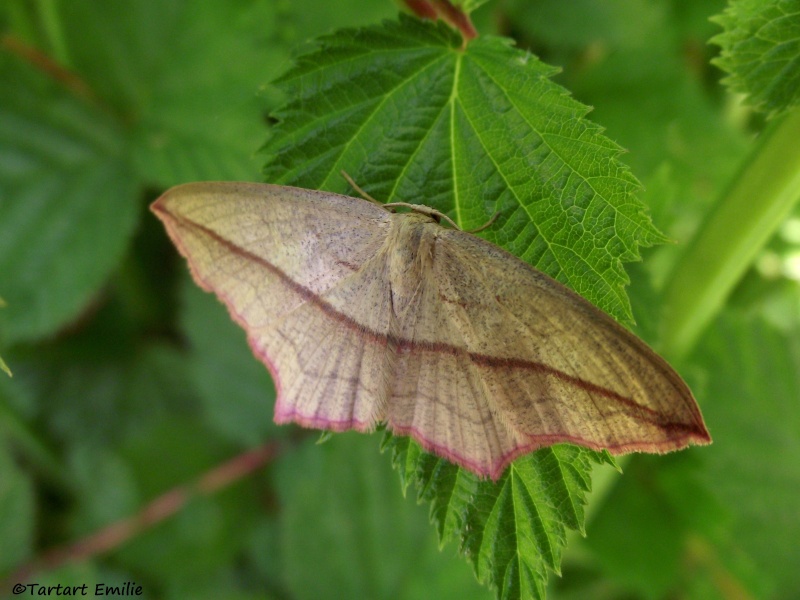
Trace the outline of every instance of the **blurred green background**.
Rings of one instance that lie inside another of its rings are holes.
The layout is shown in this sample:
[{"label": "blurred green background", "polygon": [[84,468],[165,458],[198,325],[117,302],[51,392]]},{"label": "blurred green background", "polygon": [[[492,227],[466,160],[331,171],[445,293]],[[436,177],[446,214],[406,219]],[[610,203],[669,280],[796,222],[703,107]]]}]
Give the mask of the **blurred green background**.
[{"label": "blurred green background", "polygon": [[[211,0],[207,2],[7,0],[0,8],[0,295],[9,305],[0,310],[0,352],[15,376],[0,375],[0,573],[7,596],[20,570],[43,559],[59,566],[36,570],[27,581],[53,585],[137,582],[146,598],[490,598],[451,544],[440,551],[424,507],[405,497],[376,436],[338,435],[317,446],[318,433],[272,424],[274,390],[267,372],[251,355],[244,336],[213,297],[198,291],[147,205],[169,186],[192,180],[261,180],[258,149],[268,136],[269,112],[283,100],[268,83],[291,65],[291,53],[318,34],[395,17],[396,6],[386,0],[313,1]],[[550,598],[800,598],[800,336],[800,214],[796,211],[766,246],[690,356],[677,365],[699,399],[715,445],[663,457],[638,456],[624,463],[625,475],[599,468],[588,510],[587,537],[570,540],[561,577],[551,577]],[[630,152],[623,157],[646,187],[643,196],[658,227],[678,243],[646,251],[643,263],[631,267],[630,297],[641,333],[653,342],[663,280],[749,152],[764,121],[727,94],[709,61],[718,50],[706,42],[721,29],[707,19],[725,7],[719,0],[510,0],[485,4],[473,17],[479,32],[507,35],[548,63],[564,68],[556,80],[595,111],[589,116]],[[272,455],[250,474],[223,469],[233,480],[213,493],[183,489],[173,516],[116,538],[103,528],[137,514],[148,502],[267,442]],[[46,551],[104,530],[90,557],[67,561]]]}]

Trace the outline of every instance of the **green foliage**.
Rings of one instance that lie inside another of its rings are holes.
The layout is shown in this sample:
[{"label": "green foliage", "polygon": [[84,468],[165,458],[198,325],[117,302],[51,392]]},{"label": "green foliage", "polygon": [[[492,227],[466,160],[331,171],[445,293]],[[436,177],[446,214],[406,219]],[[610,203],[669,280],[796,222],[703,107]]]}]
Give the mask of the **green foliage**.
[{"label": "green foliage", "polygon": [[674,356],[684,355],[708,325],[759,252],[791,213],[800,197],[800,145],[796,144],[800,130],[800,111],[794,111],[775,121],[763,132],[750,161],[740,170],[734,183],[719,199],[698,233],[695,243],[682,256],[665,288],[665,319],[664,348]]},{"label": "green foliage", "polygon": [[2,446],[0,450],[0,529],[3,533],[4,542],[0,548],[0,572],[6,572],[25,559],[33,550],[34,518],[34,491],[32,481],[15,462],[9,448]]},{"label": "green foliage", "polygon": [[715,20],[726,30],[711,40],[722,48],[720,56],[714,63],[730,74],[724,81],[734,90],[747,95],[747,101],[757,109],[772,114],[782,113],[800,104],[800,0],[733,0],[728,8]]},{"label": "green foliage", "polygon": [[[0,269],[4,274],[4,294],[10,306],[1,314],[6,324],[6,334],[11,341],[41,337],[75,316],[87,303],[120,260],[136,225],[136,183],[124,159],[123,136],[114,122],[77,99],[56,82],[27,68],[16,59],[4,54],[0,59],[0,85],[5,91],[0,99],[0,134],[5,150],[13,159],[0,163],[1,195],[17,201],[0,203]],[[111,203],[103,191],[115,190]]]},{"label": "green foliage", "polygon": [[[467,565],[452,558],[453,552],[440,552],[434,535],[424,518],[424,509],[398,493],[396,478],[388,466],[386,458],[376,451],[374,440],[358,434],[350,433],[334,436],[323,445],[306,444],[281,463],[276,470],[276,480],[280,501],[285,510],[279,542],[283,559],[282,569],[296,597],[313,599],[328,596],[333,589],[340,598],[410,599],[432,597],[444,600],[483,597]],[[421,577],[408,577],[409,573],[418,569],[425,574]],[[316,565],[313,577],[309,577],[308,564]]]},{"label": "green foliage", "polygon": [[[180,298],[182,302],[182,327],[194,351],[190,359],[189,369],[210,425],[224,438],[246,445],[255,445],[266,439],[270,439],[283,434],[287,428],[278,428],[271,419],[264,419],[265,407],[268,412],[274,401],[274,386],[268,373],[260,362],[254,359],[242,329],[231,327],[229,313],[220,309],[219,304],[214,297],[201,291],[187,274],[181,282]],[[238,385],[231,387],[230,381],[238,381]],[[232,404],[237,405],[237,410],[229,410]]]},{"label": "green foliage", "polygon": [[[800,414],[796,401],[800,396],[800,329],[796,322],[781,329],[762,318],[727,313],[718,320],[695,352],[697,362],[705,367],[710,375],[707,385],[707,396],[726,400],[709,404],[706,418],[716,421],[715,442],[720,449],[703,458],[710,487],[720,503],[728,505],[729,529],[716,532],[716,536],[736,540],[736,549],[744,553],[753,563],[762,587],[771,588],[774,595],[792,596],[800,592],[800,575],[795,567],[798,559],[797,538],[800,528],[796,513],[796,491],[800,485]],[[721,555],[725,561],[742,560],[729,550]],[[763,573],[770,573],[774,577],[764,578]],[[735,510],[729,503],[735,497]]]},{"label": "green foliage", "polygon": [[[133,5],[79,1],[58,3],[59,41],[38,36],[17,43],[40,45],[45,52],[55,47],[56,60],[37,71],[9,52],[0,55],[0,137],[7,160],[0,161],[0,195],[17,201],[0,203],[0,271],[6,274],[4,293],[10,308],[2,316],[8,341],[29,340],[45,337],[79,315],[120,262],[137,224],[143,185],[162,187],[191,179],[252,177],[257,170],[251,156],[262,134],[253,125],[265,103],[255,96],[256,86],[279,71],[280,60],[268,69],[254,52],[246,52],[262,39],[264,23],[274,20],[273,10],[262,4],[257,12],[244,11],[233,3],[212,2],[191,10],[173,3],[167,12],[159,2],[138,2]],[[226,28],[224,36],[209,34],[222,22],[239,25]],[[81,73],[80,79],[72,79],[67,68]],[[22,14],[20,27],[29,20]],[[232,59],[239,54],[250,60]]]},{"label": "green foliage", "polygon": [[487,0],[453,0],[452,4],[461,8],[462,11],[468,14],[475,10],[482,5],[489,1]]},{"label": "green foliage", "polygon": [[[501,224],[481,234],[561,280],[619,318],[629,318],[630,309],[622,286],[628,282],[621,261],[638,258],[638,248],[662,239],[633,195],[639,184],[618,160],[619,147],[600,134],[599,128],[583,118],[587,110],[549,79],[555,71],[501,38],[481,37],[462,51],[460,39],[446,27],[401,17],[400,22],[386,22],[378,27],[343,31],[321,38],[277,83],[290,101],[274,113],[279,120],[264,151],[270,156],[265,171],[266,180],[303,187],[347,191],[339,170],[350,172],[372,196],[390,201],[417,200],[445,212],[465,229],[479,226],[499,211]],[[584,494],[589,490],[590,463],[599,461],[598,454],[575,448],[557,451],[548,448],[516,462],[500,483],[481,482],[476,476],[451,465],[435,468],[441,462],[403,440],[401,453],[396,446],[395,463],[401,465],[403,481],[415,477],[422,498],[433,502],[432,514],[442,540],[459,539],[480,580],[489,583],[503,597],[544,597],[548,569],[558,572],[566,528],[582,529]]]},{"label": "green foliage", "polygon": [[630,319],[630,307],[623,288],[627,281],[621,262],[639,259],[638,247],[663,240],[634,196],[639,184],[618,159],[621,149],[583,117],[589,109],[570,98],[567,92],[549,80],[556,71],[502,38],[481,37],[460,52],[460,39],[443,25],[435,26],[404,17],[398,22],[356,31],[348,30],[320,39],[316,48],[297,58],[296,66],[277,81],[290,102],[273,114],[280,120],[264,150],[270,156],[264,173],[268,181],[341,192],[347,189],[339,170],[344,169],[373,196],[384,201],[420,201],[450,215],[464,230],[480,226],[499,211],[500,224],[483,235],[568,285],[619,319]]},{"label": "green foliage", "polygon": [[560,574],[561,556],[568,528],[584,532],[584,506],[590,486],[589,474],[593,463],[615,464],[610,456],[565,444],[544,448],[514,462],[497,483],[483,480],[445,460],[423,452],[410,438],[398,438],[386,433],[383,446],[392,450],[394,467],[399,470],[404,491],[413,480],[416,487],[418,501],[430,501],[430,516],[437,529],[440,542],[458,541],[461,552],[472,562],[478,579],[496,589],[500,598],[544,598],[548,569]]},{"label": "green foliage", "polygon": [[[0,313],[0,354],[14,367],[14,378],[0,377],[0,596],[7,594],[17,570],[56,546],[78,542],[143,510],[155,516],[181,491],[188,494],[177,512],[74,562],[40,570],[26,579],[45,585],[113,584],[135,579],[151,598],[491,597],[470,572],[502,598],[532,598],[797,597],[800,593],[797,515],[800,363],[796,261],[800,242],[788,233],[800,219],[796,206],[796,100],[796,2],[737,2],[718,20],[726,30],[716,38],[731,85],[760,110],[776,115],[759,144],[750,142],[760,123],[729,103],[715,80],[712,15],[723,10],[724,0],[536,1],[486,2],[473,14],[480,36],[466,45],[445,25],[390,18],[396,8],[385,0],[159,2],[9,1],[0,10],[0,291],[9,304]],[[264,138],[269,181],[347,192],[340,168],[381,201],[401,199],[435,206],[469,229],[501,213],[484,235],[558,278],[622,321],[636,320],[649,343],[673,348],[680,323],[695,323],[679,367],[698,397],[716,444],[707,448],[620,461],[625,476],[604,464],[610,457],[561,444],[516,460],[498,483],[481,481],[402,438],[385,437],[383,456],[373,435],[339,434],[316,446],[317,433],[271,423],[274,388],[222,306],[193,286],[147,206],[165,187],[191,179],[259,179],[257,149]],[[212,495],[195,479],[265,441],[278,447],[272,467],[239,477]],[[674,243],[647,250],[640,265],[622,266],[664,239],[648,218],[644,206]]]}]

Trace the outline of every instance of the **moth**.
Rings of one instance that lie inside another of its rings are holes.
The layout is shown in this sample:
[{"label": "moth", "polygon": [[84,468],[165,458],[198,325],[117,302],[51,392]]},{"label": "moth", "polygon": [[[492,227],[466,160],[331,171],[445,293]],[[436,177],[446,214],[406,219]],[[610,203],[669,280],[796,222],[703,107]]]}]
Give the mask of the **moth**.
[{"label": "moth", "polygon": [[473,234],[440,225],[430,208],[398,213],[366,200],[331,193],[269,184],[208,182],[184,184],[169,190],[151,206],[203,289],[214,292],[245,331],[254,354],[269,368],[277,389],[274,421],[336,431],[370,431],[383,422],[394,434],[412,436],[422,447],[477,474],[497,480],[513,459],[542,446],[565,442],[619,454],[634,452],[663,453],[711,441],[695,399],[678,374],[641,340],[575,292],[497,246]]}]

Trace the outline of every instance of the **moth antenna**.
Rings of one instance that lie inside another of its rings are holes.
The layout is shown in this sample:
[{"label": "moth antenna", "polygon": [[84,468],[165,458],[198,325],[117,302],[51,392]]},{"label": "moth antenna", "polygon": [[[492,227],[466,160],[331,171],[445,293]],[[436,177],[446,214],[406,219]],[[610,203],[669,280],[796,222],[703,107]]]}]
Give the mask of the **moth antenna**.
[{"label": "moth antenna", "polygon": [[465,232],[467,233],[474,234],[484,230],[488,228],[496,221],[499,216],[499,211],[496,211],[490,219],[483,225],[475,229],[470,230]]},{"label": "moth antenna", "polygon": [[[340,174],[363,198],[387,209],[393,208],[399,206],[406,207],[416,212],[428,215],[434,218],[439,222],[443,219],[447,221],[452,227],[458,230],[462,230],[449,216],[435,209],[422,205],[417,205],[403,202],[385,203],[379,202],[362,189],[345,170],[341,170]],[[491,226],[499,216],[499,212],[495,212],[489,221],[480,227],[472,230],[466,231],[466,233],[476,233],[484,230]]]},{"label": "moth antenna", "polygon": [[365,199],[381,206],[385,205],[375,199],[367,193],[358,185],[355,182],[349,175],[346,171],[342,170],[341,169],[340,173],[347,182]]}]

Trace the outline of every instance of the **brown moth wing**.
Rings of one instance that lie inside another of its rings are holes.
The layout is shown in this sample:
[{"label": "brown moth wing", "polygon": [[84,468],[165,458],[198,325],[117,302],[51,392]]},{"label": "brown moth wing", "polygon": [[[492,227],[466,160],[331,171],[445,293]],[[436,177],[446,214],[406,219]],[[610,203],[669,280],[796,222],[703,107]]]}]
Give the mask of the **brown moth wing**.
[{"label": "brown moth wing", "polygon": [[675,371],[640,339],[577,294],[502,249],[467,233],[443,229],[438,234],[432,280],[438,283],[441,305],[462,335],[473,367],[478,369],[488,403],[503,423],[525,441],[495,467],[501,469],[512,457],[536,447],[557,442],[569,442],[617,453],[637,451],[661,453],[711,441],[691,392]]},{"label": "brown moth wing", "polygon": [[[224,267],[240,265],[243,259],[251,258],[281,271],[284,278],[315,293],[324,292],[376,255],[387,235],[390,214],[380,206],[366,201],[341,195],[278,185],[230,182],[202,182],[181,185],[170,189],[152,205],[153,212],[164,222],[173,240],[185,256],[191,249],[190,266],[212,271],[219,268],[214,262],[221,261]],[[201,244],[187,248],[183,235],[193,231],[193,235],[202,235],[217,242],[207,249]],[[239,284],[250,288],[254,283],[242,279]]]},{"label": "brown moth wing", "polygon": [[710,440],[690,391],[670,367],[641,341],[582,298],[505,251],[468,233],[444,229],[427,216],[413,213],[394,215],[367,201],[322,192],[262,184],[204,183],[174,187],[153,205],[201,286],[216,293],[247,332],[252,349],[270,369],[278,387],[275,421],[336,430],[368,430],[384,419],[394,432],[412,435],[422,446],[482,475],[498,478],[512,459],[537,447],[558,442],[571,442],[619,453],[633,451],[663,452]]},{"label": "brown moth wing", "polygon": [[392,219],[416,225],[403,227],[395,247],[414,250],[400,265],[389,263],[399,330],[395,384],[388,407],[388,424],[393,431],[415,437],[423,447],[473,471],[497,479],[513,459],[536,448],[564,441],[619,453],[635,451],[663,452],[710,441],[695,401],[679,376],[639,339],[577,294],[500,248],[468,233],[445,229],[419,216],[397,215]]},{"label": "brown moth wing", "polygon": [[173,241],[189,262],[193,276],[202,288],[215,292],[243,328],[256,355],[269,367],[279,393],[274,414],[277,422],[294,421],[306,426],[339,430],[373,428],[384,416],[394,353],[388,346],[391,309],[382,264],[390,214],[378,205],[345,196],[282,186],[240,183],[196,183],[175,187],[154,203],[153,210],[165,224]]}]

